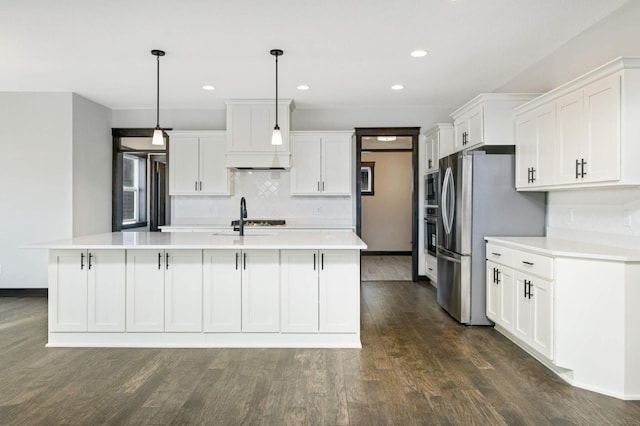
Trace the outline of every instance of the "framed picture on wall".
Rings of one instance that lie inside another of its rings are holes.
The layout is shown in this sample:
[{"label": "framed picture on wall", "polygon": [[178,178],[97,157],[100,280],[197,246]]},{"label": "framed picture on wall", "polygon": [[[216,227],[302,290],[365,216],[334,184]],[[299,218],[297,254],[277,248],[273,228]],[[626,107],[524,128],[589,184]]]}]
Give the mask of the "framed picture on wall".
[{"label": "framed picture on wall", "polygon": [[361,179],[362,183],[361,188],[361,195],[374,195],[374,172],[375,162],[361,162]]}]

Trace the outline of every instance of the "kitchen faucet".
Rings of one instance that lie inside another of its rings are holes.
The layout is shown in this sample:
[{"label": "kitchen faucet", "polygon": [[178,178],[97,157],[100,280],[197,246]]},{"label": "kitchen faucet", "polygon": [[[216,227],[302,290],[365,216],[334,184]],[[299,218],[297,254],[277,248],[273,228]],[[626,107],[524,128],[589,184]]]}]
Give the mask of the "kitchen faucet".
[{"label": "kitchen faucet", "polygon": [[244,221],[247,217],[247,213],[246,202],[245,197],[242,197],[240,203],[240,211],[239,228],[238,226],[239,234],[240,236],[244,236]]}]

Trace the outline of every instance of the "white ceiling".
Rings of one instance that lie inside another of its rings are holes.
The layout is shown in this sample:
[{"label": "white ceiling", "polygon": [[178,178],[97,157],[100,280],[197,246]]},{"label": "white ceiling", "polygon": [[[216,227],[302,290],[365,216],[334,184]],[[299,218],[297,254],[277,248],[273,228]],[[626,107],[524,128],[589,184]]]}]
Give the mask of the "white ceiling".
[{"label": "white ceiling", "polygon": [[[0,91],[72,91],[114,109],[155,108],[156,61],[149,51],[155,48],[168,52],[161,60],[161,108],[223,108],[225,98],[274,98],[275,63],[268,50],[278,48],[285,50],[279,61],[280,97],[294,99],[298,108],[433,106],[456,107],[479,92],[491,92],[629,0],[181,0],[0,0]],[[425,58],[411,58],[410,51],[420,48],[430,52]],[[404,84],[404,91],[391,91],[391,84]],[[200,88],[207,83],[217,88],[210,93]],[[311,87],[308,91],[295,90],[303,82]]]}]

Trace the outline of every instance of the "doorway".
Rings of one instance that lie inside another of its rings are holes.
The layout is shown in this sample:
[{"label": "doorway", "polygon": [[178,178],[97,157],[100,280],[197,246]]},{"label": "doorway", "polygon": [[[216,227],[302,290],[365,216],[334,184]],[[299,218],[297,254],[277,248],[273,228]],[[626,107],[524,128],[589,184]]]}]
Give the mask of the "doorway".
[{"label": "doorway", "polygon": [[170,200],[168,196],[168,139],[165,134],[165,145],[151,145],[153,129],[112,129],[113,144],[112,187],[112,231],[158,231],[160,226],[167,225],[170,214]]},{"label": "doorway", "polygon": [[[380,215],[381,211],[371,202],[376,195],[376,187],[382,188],[380,179],[385,179],[382,184],[388,186],[390,178],[401,180],[407,195],[404,202],[398,189],[390,189],[392,193],[389,199],[378,204],[386,207],[387,213],[382,214],[385,218],[366,217],[366,221],[378,221],[377,225],[387,231],[373,237],[371,241],[386,241],[381,247],[389,248],[373,255],[391,255],[395,256],[403,254],[410,256],[411,280],[418,281],[418,187],[418,153],[419,127],[396,127],[392,128],[356,128],[356,232],[362,238],[367,238],[363,234],[363,225],[371,230],[372,223],[365,223],[362,206],[374,205],[375,215]],[[394,225],[393,213],[399,213],[404,219],[406,209],[406,217],[403,221],[406,225]],[[390,246],[390,237],[396,229],[399,239]],[[380,170],[380,159],[387,163],[384,170]],[[408,226],[407,233],[403,236],[401,227]],[[393,203],[401,202],[408,205],[401,206]],[[407,178],[402,181],[402,175]],[[365,252],[365,257],[369,255]]]}]

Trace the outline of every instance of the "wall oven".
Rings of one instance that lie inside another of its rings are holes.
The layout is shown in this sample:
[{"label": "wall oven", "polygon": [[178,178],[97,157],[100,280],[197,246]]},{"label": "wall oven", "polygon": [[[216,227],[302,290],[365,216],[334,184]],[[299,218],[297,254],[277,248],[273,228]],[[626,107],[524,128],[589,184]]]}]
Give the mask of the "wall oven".
[{"label": "wall oven", "polygon": [[425,252],[435,257],[437,252],[437,234],[436,234],[438,219],[438,210],[439,198],[438,194],[439,188],[439,172],[433,172],[425,175],[425,199],[424,222],[424,248]]}]

